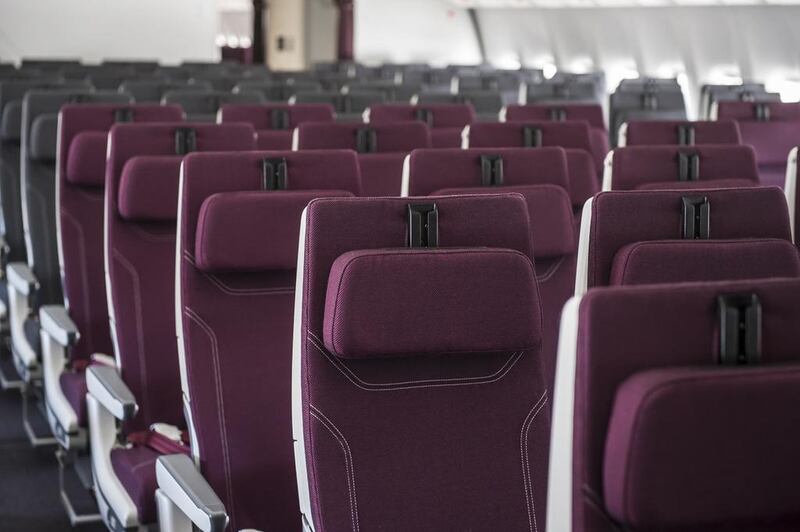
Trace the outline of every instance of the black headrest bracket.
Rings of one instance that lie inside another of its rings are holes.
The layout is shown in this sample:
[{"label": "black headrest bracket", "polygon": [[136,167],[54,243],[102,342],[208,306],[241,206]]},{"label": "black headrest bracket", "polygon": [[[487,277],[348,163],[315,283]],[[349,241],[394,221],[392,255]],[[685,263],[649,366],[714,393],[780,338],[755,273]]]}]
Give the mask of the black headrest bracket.
[{"label": "black headrest bracket", "polygon": [[408,204],[408,247],[412,248],[427,247],[438,247],[438,211],[436,203],[427,203],[423,204]]},{"label": "black headrest bracket", "polygon": [[523,134],[523,146],[527,148],[538,148],[542,146],[543,139],[542,138],[542,129],[531,126],[523,126],[522,130]]},{"label": "black headrest bracket", "polygon": [[266,191],[281,190],[286,190],[288,187],[288,166],[285,158],[265,158],[262,162],[262,189]]},{"label": "black headrest bracket", "polygon": [[377,135],[375,130],[370,128],[359,128],[356,132],[356,152],[364,154],[373,153],[377,153]]},{"label": "black headrest bracket", "polygon": [[695,129],[693,125],[689,124],[678,125],[678,144],[682,146],[691,146],[695,144]]},{"label": "black headrest bracket", "polygon": [[481,182],[482,186],[501,186],[503,183],[503,160],[501,156],[497,155],[480,155],[481,173]]},{"label": "black headrest bracket", "polygon": [[689,197],[682,197],[682,223],[683,231],[682,238],[690,240],[706,240],[710,238],[710,203],[707,197],[701,196],[691,196]]},{"label": "black headrest bracket", "polygon": [[272,109],[270,112],[270,124],[272,130],[286,130],[291,127],[290,120],[290,115],[288,109]]},{"label": "black headrest bracket", "polygon": [[567,117],[567,113],[565,109],[561,108],[549,108],[549,114],[551,121],[558,122],[562,122],[566,121]]},{"label": "black headrest bracket", "polygon": [[196,151],[196,129],[182,127],[175,130],[175,151],[176,155],[185,155],[194,151]]},{"label": "black headrest bracket", "polygon": [[678,180],[682,182],[685,181],[698,181],[700,178],[700,161],[699,154],[687,152],[678,152],[678,161],[679,171]]},{"label": "black headrest bracket", "polygon": [[133,114],[133,109],[128,107],[124,108],[115,109],[113,114],[115,123],[126,123],[134,121]]},{"label": "black headrest bracket", "polygon": [[430,109],[420,108],[415,109],[415,116],[416,120],[423,122],[430,127],[433,127],[433,114]]},{"label": "black headrest bracket", "polygon": [[722,295],[717,298],[719,313],[720,339],[720,365],[747,365],[759,363],[761,359],[762,309],[759,298],[756,294],[740,294]]},{"label": "black headrest bracket", "polygon": [[766,103],[756,103],[754,107],[756,121],[770,121],[770,106]]}]

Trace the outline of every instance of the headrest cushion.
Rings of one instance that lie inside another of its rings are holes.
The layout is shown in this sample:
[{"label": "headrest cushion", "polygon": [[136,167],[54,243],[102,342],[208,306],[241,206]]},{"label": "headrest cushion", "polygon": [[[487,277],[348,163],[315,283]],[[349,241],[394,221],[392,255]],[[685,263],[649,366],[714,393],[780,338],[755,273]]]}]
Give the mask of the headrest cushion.
[{"label": "headrest cushion", "polygon": [[74,138],[69,147],[66,163],[66,180],[77,185],[104,187],[106,162],[107,132],[91,131],[80,133]]},{"label": "headrest cushion", "polygon": [[360,359],[475,352],[506,352],[536,348],[541,343],[541,311],[534,268],[528,257],[516,251],[493,248],[414,249],[352,251],[339,256],[332,265],[327,287],[323,332],[326,348],[340,358]]},{"label": "headrest cushion", "polygon": [[19,141],[21,137],[22,107],[22,100],[9,101],[2,110],[2,116],[0,116],[0,138],[4,141]]},{"label": "headrest cushion", "polygon": [[533,252],[536,259],[554,258],[575,253],[577,247],[573,221],[573,214],[569,197],[563,188],[555,185],[534,185],[532,186],[514,186],[471,188],[456,188],[439,190],[435,195],[493,194],[500,192],[515,192],[521,194],[525,199],[528,207],[533,241]]},{"label": "headrest cushion", "polygon": [[304,190],[300,191],[249,191],[218,193],[208,197],[203,203],[199,211],[195,242],[196,265],[200,270],[208,272],[291,270],[296,268],[300,223],[303,210],[312,199],[322,197],[353,197],[352,193],[346,191],[324,190]]},{"label": "headrest cushion", "polygon": [[55,160],[56,156],[58,117],[56,114],[44,114],[35,118],[32,123],[29,138],[29,142],[28,155],[29,159],[44,162],[51,162]]},{"label": "headrest cushion", "polygon": [[177,216],[178,195],[181,163],[183,158],[179,156],[139,156],[129,159],[124,166],[120,181],[118,194],[119,212],[123,219],[130,221],[143,222],[167,222],[176,220]]},{"label": "headrest cushion", "polygon": [[657,284],[664,283],[728,281],[777,277],[800,277],[800,257],[790,241],[777,239],[756,239],[748,241],[672,240],[641,242],[626,245],[617,252],[613,260],[610,285]]},{"label": "headrest cushion", "polygon": [[704,369],[660,369],[634,375],[618,388],[610,420],[603,469],[603,497],[610,515],[624,527],[636,530],[693,529],[723,523],[731,530],[739,522],[757,523],[797,514],[796,480],[800,474],[800,462],[796,458],[796,443],[800,437],[800,409],[794,408],[800,399],[800,371],[796,367],[737,369],[716,368]]}]

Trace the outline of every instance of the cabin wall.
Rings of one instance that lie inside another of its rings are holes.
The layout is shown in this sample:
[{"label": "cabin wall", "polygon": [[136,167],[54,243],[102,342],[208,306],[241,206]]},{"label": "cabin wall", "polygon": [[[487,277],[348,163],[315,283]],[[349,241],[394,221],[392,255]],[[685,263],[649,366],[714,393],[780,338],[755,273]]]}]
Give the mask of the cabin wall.
[{"label": "cabin wall", "polygon": [[23,57],[51,57],[58,56],[82,59],[86,62],[98,62],[103,59],[120,59],[137,58],[159,60],[165,63],[175,63],[185,59],[216,60],[220,57],[215,42],[219,23],[215,0],[0,0],[0,60],[16,61]]}]

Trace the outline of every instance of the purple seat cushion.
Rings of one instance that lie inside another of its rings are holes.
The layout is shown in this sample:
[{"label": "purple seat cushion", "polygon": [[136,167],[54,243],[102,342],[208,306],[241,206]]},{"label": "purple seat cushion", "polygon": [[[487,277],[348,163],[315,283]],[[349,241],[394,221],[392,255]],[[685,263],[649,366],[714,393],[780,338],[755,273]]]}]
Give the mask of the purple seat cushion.
[{"label": "purple seat cushion", "polygon": [[105,172],[107,132],[88,131],[79,134],[75,137],[69,147],[66,165],[66,178],[71,184],[89,186],[105,186]]},{"label": "purple seat cushion", "polygon": [[741,144],[741,136],[736,122],[732,120],[722,120],[718,121],[634,121],[628,122],[626,138],[626,146],[679,145],[679,128],[684,125],[694,127],[694,145],[714,144],[721,145],[736,145]]},{"label": "purple seat cushion", "polygon": [[643,372],[629,378],[617,390],[609,424],[604,456],[603,477],[605,503],[610,515],[628,530],[681,530],[691,526],[727,524],[730,530],[741,530],[740,525],[774,521],[799,514],[796,481],[800,473],[800,462],[797,458],[797,443],[800,438],[800,410],[791,406],[800,403],[800,367],[772,367],[750,369],[732,368],[660,369]]},{"label": "purple seat cushion", "polygon": [[457,127],[453,128],[441,128],[431,130],[431,147],[439,149],[456,148],[460,148],[462,144],[462,134],[463,128]]},{"label": "purple seat cushion", "polygon": [[62,392],[76,414],[79,427],[87,427],[87,410],[86,401],[87,387],[84,369],[79,371],[65,371],[58,377]]},{"label": "purple seat cushion", "polygon": [[256,133],[256,148],[260,150],[278,150],[282,151],[291,150],[292,148],[293,130],[258,130]]},{"label": "purple seat cushion", "polygon": [[533,243],[533,252],[536,259],[550,259],[574,254],[577,246],[572,220],[572,211],[567,193],[560,187],[552,185],[534,185],[532,186],[515,186],[472,188],[460,188],[444,189],[437,191],[435,195],[495,194],[499,191],[519,193],[524,197],[528,206]]},{"label": "purple seat cushion", "polygon": [[378,104],[370,107],[370,124],[387,124],[419,120],[417,113],[421,111],[428,111],[432,117],[429,126],[433,129],[456,129],[461,130],[466,125],[471,123],[476,119],[472,105],[452,103],[453,104],[423,104],[419,105],[405,104]]},{"label": "purple seat cushion", "polygon": [[298,125],[305,122],[334,122],[334,108],[328,104],[298,104],[294,105],[286,104],[225,104],[220,107],[221,123],[227,123],[242,122],[251,124],[257,130],[272,130],[272,113],[277,110],[286,112],[289,119],[288,132]]},{"label": "purple seat cushion", "polygon": [[183,157],[177,156],[140,156],[130,159],[124,166],[119,185],[119,197],[118,202],[120,215],[127,221],[168,221],[175,220],[177,215],[177,203],[180,169]]},{"label": "purple seat cushion", "polygon": [[599,181],[594,163],[590,154],[583,150],[579,149],[567,149],[566,151],[570,196],[573,209],[581,209],[586,201],[600,191]]},{"label": "purple seat cushion", "polygon": [[[622,191],[604,192],[595,196],[592,206],[591,230],[587,274],[588,286],[606,286],[610,281],[614,258],[620,249],[635,242],[682,239],[682,197],[687,195],[687,191]],[[775,238],[791,241],[787,203],[780,189],[759,187],[751,189],[723,189],[694,191],[689,195],[706,197],[710,205],[710,235],[713,240],[726,239]],[[743,212],[758,212],[758,217],[742,217]]]},{"label": "purple seat cushion", "polygon": [[377,153],[375,154],[358,154],[358,160],[362,185],[362,196],[368,197],[391,196],[399,196],[401,191],[403,166],[407,153]]},{"label": "purple seat cushion", "polygon": [[351,359],[476,352],[509,352],[537,348],[541,343],[541,312],[535,273],[531,260],[518,251],[486,248],[478,249],[452,249],[354,251],[343,254],[333,263],[328,283],[323,331],[325,346],[338,357]]},{"label": "purple seat cushion", "polygon": [[218,193],[207,198],[203,203],[198,216],[195,248],[197,269],[207,272],[291,270],[296,268],[300,221],[303,210],[312,199],[319,197],[353,197],[352,193],[346,191],[324,190],[304,190],[300,191],[249,191]]},{"label": "purple seat cushion", "polygon": [[[756,108],[760,103],[753,102],[731,101],[722,101],[718,103],[718,120],[736,120],[740,122],[753,121],[757,120],[756,113]],[[800,107],[797,103],[763,102],[769,109],[770,121],[800,121]]]},{"label": "purple seat cushion", "polygon": [[546,121],[552,120],[552,112],[557,111],[563,111],[565,121],[586,121],[594,129],[605,130],[602,106],[600,104],[572,103],[563,103],[543,104],[509,105],[506,109],[506,122],[515,122]]},{"label": "purple seat cushion", "polygon": [[[638,146],[615,149],[612,164],[612,189],[617,190],[686,188],[695,187],[755,186],[759,184],[759,173],[756,164],[756,154],[751,146],[721,146],[708,145],[687,147],[669,146]],[[699,159],[699,181],[679,181],[679,157],[680,153],[697,154]]]},{"label": "purple seat cushion", "polygon": [[528,122],[524,123],[475,123],[470,126],[469,147],[473,148],[498,147],[524,147],[524,140],[523,127],[528,126],[540,129],[542,133],[542,146],[550,147],[555,146],[566,148],[584,149],[587,153],[592,153],[592,147],[589,124],[585,122]]},{"label": "purple seat cushion", "polygon": [[155,499],[155,493],[157,486],[155,466],[157,458],[161,455],[147,447],[135,444],[130,448],[118,448],[111,451],[111,462],[114,472],[135,505],[137,509],[139,521],[144,524],[154,523],[157,519],[157,515]]},{"label": "purple seat cushion", "polygon": [[409,196],[425,196],[434,194],[438,190],[449,188],[481,187],[482,180],[481,156],[500,156],[503,161],[503,187],[489,187],[494,191],[504,191],[506,186],[552,184],[570,191],[570,183],[567,176],[567,159],[564,149],[555,147],[530,150],[521,148],[445,149],[421,149],[412,151],[409,161]]},{"label": "purple seat cushion", "polygon": [[745,241],[705,240],[668,240],[632,243],[622,247],[614,257],[611,274],[610,285],[622,285],[737,280],[777,277],[800,277],[800,258],[791,242],[777,238]]},{"label": "purple seat cushion", "polygon": [[425,124],[416,122],[380,125],[352,123],[307,123],[298,125],[298,149],[357,149],[357,132],[361,129],[367,129],[374,130],[376,134],[376,153],[391,153],[408,152],[414,149],[431,147],[431,139],[429,130]]}]

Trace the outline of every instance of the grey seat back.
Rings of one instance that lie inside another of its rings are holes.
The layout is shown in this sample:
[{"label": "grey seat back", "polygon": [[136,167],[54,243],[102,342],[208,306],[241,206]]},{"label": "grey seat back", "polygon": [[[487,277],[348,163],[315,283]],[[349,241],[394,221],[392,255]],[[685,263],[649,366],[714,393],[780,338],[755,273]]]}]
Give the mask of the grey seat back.
[{"label": "grey seat back", "polygon": [[242,92],[234,93],[219,91],[174,90],[166,92],[162,99],[162,104],[176,104],[183,107],[187,121],[204,122],[216,122],[217,113],[221,106],[228,103],[255,104],[265,103],[265,98],[258,92]]},{"label": "grey seat back", "polygon": [[21,137],[21,195],[23,224],[27,256],[27,261],[39,283],[35,305],[59,303],[63,301],[58,256],[55,200],[56,188],[56,156],[58,117],[61,106],[68,103],[110,103],[127,104],[132,102],[130,96],[112,91],[92,92],[85,90],[58,90],[48,91],[34,90],[26,93],[23,99]]}]

